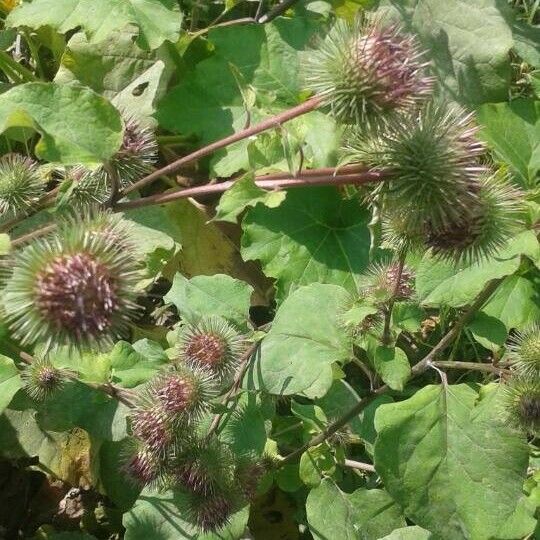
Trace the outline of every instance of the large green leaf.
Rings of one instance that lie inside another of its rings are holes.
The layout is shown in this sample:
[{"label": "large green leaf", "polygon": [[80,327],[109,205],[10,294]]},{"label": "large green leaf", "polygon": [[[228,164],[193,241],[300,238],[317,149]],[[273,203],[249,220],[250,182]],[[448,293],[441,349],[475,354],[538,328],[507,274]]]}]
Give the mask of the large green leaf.
[{"label": "large green leaf", "polygon": [[341,491],[331,479],[324,479],[317,488],[311,490],[306,503],[306,510],[310,531],[316,540],[338,539],[343,540],[371,540],[382,537],[397,528],[405,526],[405,521],[399,508],[386,491],[377,489],[359,489],[351,494],[347,494]]},{"label": "large green leaf", "polygon": [[99,468],[100,484],[106,494],[121,510],[126,511],[131,508],[139,495],[140,489],[135,483],[127,481],[125,468],[126,458],[133,450],[132,442],[128,439],[114,442],[110,441],[105,441],[100,445],[99,452]]},{"label": "large green leaf", "polygon": [[477,112],[478,120],[483,127],[481,135],[495,151],[499,158],[511,166],[518,175],[522,185],[526,187],[534,186],[537,181],[537,176],[540,169],[540,102],[523,99],[519,99],[508,103],[486,104],[480,107]]},{"label": "large green leaf", "polygon": [[211,276],[196,276],[188,280],[182,274],[177,273],[174,278],[172,286],[168,293],[164,296],[165,301],[173,303],[184,320],[193,324],[198,322],[205,315],[216,315],[228,320],[240,328],[246,328],[249,314],[250,299],[254,289],[246,283],[224,274],[218,274]]},{"label": "large green leaf", "polygon": [[165,45],[154,51],[146,51],[138,47],[134,42],[134,33],[127,31],[114,33],[105,41],[96,44],[88,41],[82,32],[75,34],[69,41],[62,57],[60,67],[55,77],[55,82],[62,83],[77,81],[91,88],[113,102],[125,114],[149,120],[155,109],[154,105],[163,95],[172,73],[172,64]]},{"label": "large green leaf", "polygon": [[486,315],[496,318],[503,322],[508,330],[515,328],[523,328],[537,322],[540,318],[540,299],[538,295],[540,284],[540,274],[529,278],[516,275],[507,277],[501,284],[487,303],[482,310]]},{"label": "large green leaf", "polygon": [[[306,48],[315,31],[314,23],[306,18],[279,18],[266,25],[246,25],[210,30],[208,39],[213,49],[212,56],[198,63],[161,102],[156,115],[161,125],[173,132],[198,135],[203,145],[229,135],[300,102],[301,90],[300,66],[301,62],[299,52]],[[298,144],[306,143],[303,149],[305,160],[304,165],[322,166],[335,164],[337,149],[336,125],[331,119],[317,111],[288,123],[275,133],[266,133],[253,140],[244,140],[216,153],[211,160],[212,173],[217,176],[230,176],[240,169],[259,168],[279,164],[279,168],[287,168],[286,153],[282,143],[290,135]]]},{"label": "large green leaf", "polygon": [[404,351],[397,347],[392,347],[378,346],[375,352],[373,362],[376,370],[381,378],[391,389],[398,390],[403,390],[405,384],[410,376],[411,370],[407,356]]},{"label": "large green leaf", "polygon": [[332,363],[348,361],[352,353],[352,343],[348,332],[339,323],[344,304],[349,300],[349,295],[343,288],[333,285],[313,284],[299,289],[289,296],[279,309],[268,334],[263,340],[262,344],[244,380],[244,384],[251,389],[257,389],[279,395],[288,395],[302,393],[310,397],[319,397],[325,394],[332,384]]},{"label": "large green leaf", "polygon": [[177,252],[183,237],[181,229],[174,219],[177,209],[175,204],[165,206],[153,206],[131,210],[126,213],[126,217],[132,222],[133,233],[137,241],[137,246],[140,256],[144,257],[147,279],[151,282],[154,277],[161,273]]},{"label": "large green leaf", "polygon": [[379,407],[376,417],[377,440],[375,444],[375,467],[389,493],[402,507],[406,516],[418,525],[447,540],[461,540],[465,538],[483,539],[496,538],[516,509],[520,501],[528,462],[528,448],[521,436],[506,425],[501,418],[499,405],[494,399],[486,398],[477,405],[478,395],[471,387],[464,385],[426,386],[408,400]]},{"label": "large green leaf", "polygon": [[199,534],[195,526],[187,520],[186,512],[183,498],[183,494],[170,492],[156,493],[145,489],[140,496],[131,510],[123,516],[123,524],[126,529],[125,540],[237,540],[242,538],[247,522],[249,512],[247,507],[235,514],[228,525],[217,533]]},{"label": "large green leaf", "polygon": [[61,162],[68,164],[83,163],[97,163],[106,161],[118,150],[122,139],[122,125],[118,111],[105,99],[89,89],[74,85],[64,85],[36,82],[17,86],[0,95],[0,133],[12,127],[34,128],[42,137],[35,149],[37,156],[45,160]]},{"label": "large green leaf", "polygon": [[46,431],[41,425],[30,400],[24,393],[18,393],[10,405],[0,417],[0,453],[3,458],[14,459],[33,457],[37,457],[41,466],[47,471],[58,478],[75,485],[88,485],[95,480],[94,449],[88,435],[81,429],[74,429],[66,432]]},{"label": "large green leaf", "polygon": [[508,14],[507,7],[497,0],[477,0],[465,3],[460,0],[411,0],[407,2],[400,0],[387,0],[384,4],[394,6],[395,10],[405,21],[406,26],[412,26],[418,33],[423,44],[431,58],[440,82],[452,98],[469,105],[506,100],[510,81],[510,63],[508,54],[513,45],[512,31],[508,23]]},{"label": "large green leaf", "polygon": [[19,372],[12,359],[2,355],[0,355],[0,413],[6,408],[17,391],[21,388],[22,384],[21,378]]},{"label": "large green leaf", "polygon": [[[340,379],[333,382],[332,386],[326,394],[316,402],[317,404],[331,421],[341,416],[354,406],[361,399],[352,386],[345,381]],[[360,435],[362,428],[362,413],[349,422],[349,426],[352,432]]]},{"label": "large green leaf", "polygon": [[22,3],[8,15],[7,24],[12,27],[25,26],[36,29],[49,25],[62,34],[81,26],[93,42],[102,41],[115,31],[124,29],[129,25],[136,25],[139,30],[138,43],[141,47],[157,48],[166,40],[174,42],[178,39],[182,17],[175,0],[35,0]]},{"label": "large green leaf", "polygon": [[315,282],[338,284],[352,291],[356,291],[356,279],[367,267],[369,260],[370,234],[367,225],[370,219],[368,211],[360,206],[357,200],[344,200],[334,187],[312,187],[308,189],[289,190],[286,200],[277,208],[269,209],[260,205],[250,210],[243,221],[242,254],[245,259],[259,259],[267,276],[275,278],[278,298],[282,299],[298,286]]},{"label": "large green leaf", "polygon": [[512,239],[507,246],[496,256],[471,264],[465,263],[457,265],[436,259],[428,253],[424,256],[417,269],[416,286],[418,296],[424,306],[436,306],[443,305],[458,307],[469,304],[478,294],[487,282],[493,279],[500,278],[514,273],[520,267],[520,255],[524,254],[533,260],[537,260],[539,247],[537,238],[532,231],[524,231]]},{"label": "large green leaf", "polygon": [[[107,358],[110,366],[110,374],[113,382],[118,383],[124,387],[131,388],[139,385],[149,380],[159,372],[168,361],[168,357],[158,344],[144,339],[132,345],[124,341],[117,342]],[[152,350],[152,356],[144,355],[145,350]]]},{"label": "large green leaf", "polygon": [[120,440],[126,437],[126,418],[129,412],[129,408],[116,400],[111,398],[102,392],[77,381],[66,383],[64,387],[38,406],[37,418],[40,425],[45,430],[58,432],[67,431],[75,427],[80,427],[96,438],[115,441]]}]

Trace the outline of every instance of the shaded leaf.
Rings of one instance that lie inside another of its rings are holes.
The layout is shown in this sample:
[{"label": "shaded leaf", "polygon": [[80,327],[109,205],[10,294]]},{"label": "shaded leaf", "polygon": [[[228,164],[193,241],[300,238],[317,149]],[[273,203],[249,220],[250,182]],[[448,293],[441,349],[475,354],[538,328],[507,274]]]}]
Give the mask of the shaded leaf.
[{"label": "shaded leaf", "polygon": [[0,413],[8,406],[16,392],[22,387],[22,381],[19,372],[12,359],[2,355],[0,355]]},{"label": "shaded leaf", "polygon": [[306,509],[309,527],[313,537],[317,540],[341,539],[368,540],[379,538],[397,528],[405,526],[405,522],[399,508],[388,494],[383,490],[375,489],[371,490],[359,489],[351,494],[347,494],[341,491],[332,480],[325,478],[317,488],[311,490],[306,503]]},{"label": "shaded leaf", "polygon": [[369,262],[370,233],[367,225],[370,218],[368,211],[360,206],[356,200],[344,200],[335,188],[312,187],[308,190],[290,190],[285,201],[277,208],[271,209],[261,206],[251,209],[243,220],[242,254],[245,259],[259,259],[267,276],[276,278],[277,296],[281,300],[298,286],[315,282],[338,284],[352,291],[356,291],[356,279],[365,269]]},{"label": "shaded leaf", "polygon": [[482,310],[487,315],[498,319],[503,322],[507,330],[514,328],[523,328],[540,320],[540,298],[538,293],[540,284],[540,276],[536,276],[529,279],[525,277],[514,275],[506,278],[497,289]]},{"label": "shaded leaf", "polygon": [[193,324],[197,323],[202,317],[210,314],[220,316],[242,329],[246,328],[249,314],[250,299],[254,289],[244,282],[223,274],[218,274],[211,276],[196,276],[188,280],[179,273],[174,276],[172,287],[164,297],[164,301],[173,303],[184,320]]},{"label": "shaded leaf", "polygon": [[479,122],[483,127],[481,135],[495,151],[499,159],[511,166],[518,176],[521,185],[525,187],[533,187],[536,183],[538,173],[540,169],[540,102],[524,99],[516,99],[509,103],[498,103],[486,104],[478,109],[477,114]]},{"label": "shaded leaf", "polygon": [[124,515],[123,524],[126,529],[124,540],[238,540],[242,538],[248,517],[248,508],[244,509],[232,516],[230,523],[218,533],[199,534],[196,527],[187,520],[182,494],[169,491],[161,493],[157,493],[145,490],[136,501],[132,509]]},{"label": "shaded leaf", "polygon": [[396,347],[392,348],[380,346],[376,349],[373,361],[376,371],[382,379],[391,389],[401,391],[410,376],[411,370],[407,355],[400,349]]}]

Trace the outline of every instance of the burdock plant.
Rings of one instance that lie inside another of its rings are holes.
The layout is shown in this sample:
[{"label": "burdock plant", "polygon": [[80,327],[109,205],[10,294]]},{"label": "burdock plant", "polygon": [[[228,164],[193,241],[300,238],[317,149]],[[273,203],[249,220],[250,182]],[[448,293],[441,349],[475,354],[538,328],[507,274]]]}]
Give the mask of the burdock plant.
[{"label": "burdock plant", "polygon": [[35,205],[35,204],[44,191],[44,183],[39,173],[37,164],[30,158],[17,154],[12,153],[4,156],[0,159],[0,216],[7,218],[27,214]]},{"label": "burdock plant", "polygon": [[523,217],[523,194],[506,178],[496,174],[480,178],[476,188],[472,190],[474,197],[460,217],[441,226],[435,226],[429,220],[425,225],[424,231],[427,247],[430,247],[435,255],[458,262],[462,261],[470,262],[484,258],[496,253],[518,229]]},{"label": "burdock plant", "polygon": [[142,125],[135,117],[124,115],[124,133],[122,142],[119,150],[110,160],[107,165],[99,169],[96,173],[108,179],[109,183],[114,180],[109,177],[112,173],[119,182],[121,187],[125,187],[150,172],[157,159],[157,143],[153,131],[149,128]]},{"label": "burdock plant", "polygon": [[305,82],[307,87],[315,93],[339,120],[349,123],[379,123],[386,114],[402,110],[426,98],[431,92],[434,80],[426,74],[427,64],[423,53],[414,36],[404,33],[398,25],[364,18],[358,18],[352,23],[338,21],[317,48],[305,56]]},{"label": "burdock plant", "polygon": [[176,422],[181,421],[189,423],[199,419],[209,408],[209,401],[217,396],[217,389],[214,377],[206,371],[199,368],[190,368],[178,365],[175,369],[159,376],[150,383],[146,399],[150,402],[156,404],[161,408],[171,421]]},{"label": "burdock plant", "polygon": [[[89,220],[85,219],[75,226],[69,221],[60,225],[58,232],[50,237],[37,241],[14,255],[10,265],[11,273],[6,285],[3,297],[5,312],[11,329],[23,344],[45,343],[47,347],[58,345],[67,345],[73,347],[101,347],[111,344],[115,338],[125,333],[136,310],[135,297],[135,287],[140,278],[139,265],[134,250],[130,248],[129,231],[121,220],[111,221],[109,228],[97,234],[88,230]],[[117,238],[122,238],[124,242],[118,243]]]},{"label": "burdock plant", "polygon": [[412,272],[405,264],[401,269],[398,262],[393,261],[386,263],[379,263],[372,265],[366,273],[362,276],[360,285],[363,295],[378,303],[386,302],[395,295],[395,300],[402,300],[409,299],[413,293],[413,285],[414,277]]}]

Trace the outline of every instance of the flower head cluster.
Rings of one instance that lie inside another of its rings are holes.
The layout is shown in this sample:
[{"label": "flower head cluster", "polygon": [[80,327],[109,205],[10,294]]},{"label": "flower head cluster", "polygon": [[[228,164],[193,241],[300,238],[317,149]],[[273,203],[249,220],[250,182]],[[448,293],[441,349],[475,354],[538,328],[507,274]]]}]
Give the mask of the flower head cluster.
[{"label": "flower head cluster", "polygon": [[533,376],[520,374],[515,374],[505,386],[504,402],[506,415],[509,422],[515,427],[536,436],[540,435],[540,379],[537,375]]},{"label": "flower head cluster", "polygon": [[536,324],[530,326],[524,330],[517,332],[510,342],[509,351],[509,355],[512,363],[512,367],[518,372],[526,376],[536,377],[540,377],[540,325]]},{"label": "flower head cluster", "polygon": [[399,300],[405,300],[410,299],[414,291],[414,276],[412,271],[406,266],[401,267],[398,262],[391,262],[387,263],[380,263],[372,265],[371,267],[361,279],[361,284],[363,296],[370,299],[377,304],[386,302],[392,298]]},{"label": "flower head cluster", "polygon": [[113,185],[117,188],[125,188],[138,179],[149,173],[157,159],[157,145],[154,134],[149,128],[142,126],[140,122],[133,117],[124,116],[124,134],[120,149],[106,164],[95,170],[91,170],[80,165],[67,169],[64,175],[64,197],[71,208],[86,209],[105,203],[110,197],[113,192]]},{"label": "flower head cluster", "polygon": [[353,128],[349,130],[343,151],[348,161],[360,161],[375,170],[388,172],[390,178],[374,193],[383,199],[383,238],[394,248],[400,250],[418,247],[430,247],[436,256],[458,262],[478,260],[496,253],[515,231],[521,220],[521,193],[506,177],[497,174],[489,175],[479,160],[485,146],[476,139],[476,128],[472,122],[472,117],[456,107],[440,102],[428,102],[419,108],[413,109],[391,119],[382,126],[373,129]]}]

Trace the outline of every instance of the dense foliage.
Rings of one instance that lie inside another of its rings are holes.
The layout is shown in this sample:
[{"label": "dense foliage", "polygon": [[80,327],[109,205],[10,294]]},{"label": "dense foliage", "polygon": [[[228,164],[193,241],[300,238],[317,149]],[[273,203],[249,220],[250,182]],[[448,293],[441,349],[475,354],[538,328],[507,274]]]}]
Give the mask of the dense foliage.
[{"label": "dense foliage", "polygon": [[517,0],[0,0],[0,538],[50,540],[306,539],[323,540],[519,540],[540,535],[540,243],[540,8],[537,0]]}]

